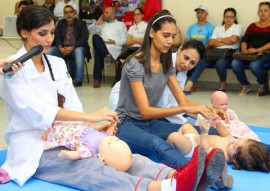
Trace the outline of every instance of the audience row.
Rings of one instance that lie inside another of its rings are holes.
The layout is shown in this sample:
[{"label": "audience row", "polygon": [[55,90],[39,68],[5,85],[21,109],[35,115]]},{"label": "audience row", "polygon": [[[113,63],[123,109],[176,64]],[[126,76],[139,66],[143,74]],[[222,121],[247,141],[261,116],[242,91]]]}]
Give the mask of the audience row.
[{"label": "audience row", "polygon": [[[245,68],[249,68],[256,77],[259,85],[257,95],[262,96],[268,94],[267,89],[264,84],[265,80],[264,67],[270,65],[270,56],[267,51],[270,49],[270,2],[260,2],[258,9],[258,21],[250,24],[243,35],[243,27],[238,23],[237,16],[237,11],[233,8],[226,8],[223,13],[222,25],[215,26],[207,21],[208,9],[205,5],[201,5],[193,10],[196,12],[197,22],[189,26],[184,39],[184,43],[192,38],[203,42],[206,50],[205,56],[195,68],[187,73],[188,79],[184,88],[184,92],[187,96],[196,90],[195,85],[204,69],[210,65],[215,67],[220,80],[220,84],[218,90],[226,92],[227,88],[227,74],[226,69],[229,65],[235,74],[242,87],[238,95],[246,95],[251,89],[251,85],[245,73]],[[147,24],[143,19],[144,14],[141,8],[134,9],[134,25],[127,31],[126,27],[123,22],[117,20],[116,15],[116,10],[111,7],[104,10],[104,14],[100,11],[101,16],[97,17],[97,22],[88,28],[88,32],[93,35],[94,72],[93,70],[94,81],[93,88],[99,88],[102,80],[102,70],[104,66],[104,62],[109,63],[116,61],[117,67],[115,80],[113,86],[121,77],[121,70],[124,62],[127,57],[138,50],[143,39]],[[54,9],[54,14],[59,17],[64,16],[65,19],[59,23],[66,23],[64,28],[60,29],[62,25],[57,26],[56,31],[56,37],[54,43],[55,47],[52,48],[49,53],[55,55],[65,58],[68,56],[75,62],[70,64],[70,73],[74,81],[74,86],[82,86],[84,70],[84,57],[90,59],[90,55],[88,42],[86,23],[76,18],[78,6],[73,0],[64,0],[57,3]],[[180,44],[181,35],[179,26],[174,44],[174,49],[176,52]],[[87,10],[94,1],[86,2],[82,1],[82,14],[91,13]],[[46,0],[43,6],[48,7],[54,3],[52,0]],[[74,21],[82,26],[82,28],[76,25],[72,25]],[[75,50],[81,53],[76,55]],[[235,52],[241,55],[241,57],[237,56]],[[256,58],[256,54],[262,55]],[[253,55],[252,59],[248,55]]]}]

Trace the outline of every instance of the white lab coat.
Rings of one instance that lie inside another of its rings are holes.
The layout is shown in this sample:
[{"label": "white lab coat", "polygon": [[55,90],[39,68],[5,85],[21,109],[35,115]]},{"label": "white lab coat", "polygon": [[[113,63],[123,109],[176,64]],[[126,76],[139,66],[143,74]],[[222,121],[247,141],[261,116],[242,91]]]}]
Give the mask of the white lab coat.
[{"label": "white lab coat", "polygon": [[[2,97],[7,104],[9,123],[5,136],[8,147],[8,152],[6,160],[2,167],[9,173],[11,179],[21,186],[34,174],[39,164],[39,161],[42,155],[44,142],[41,138],[41,134],[45,131],[45,129],[50,127],[59,109],[57,99],[57,91],[61,94],[65,96],[66,100],[64,104],[64,108],[78,111],[82,111],[82,105],[78,97],[72,84],[72,80],[69,76],[64,60],[58,57],[47,55],[48,58],[51,65],[55,80],[55,81],[52,80],[47,63],[43,56],[43,62],[45,66],[45,71],[41,73],[38,73],[31,59],[25,62],[25,66],[14,75],[0,76],[0,97]],[[14,59],[26,53],[25,47],[21,47],[15,55],[11,56],[10,59]]]}]

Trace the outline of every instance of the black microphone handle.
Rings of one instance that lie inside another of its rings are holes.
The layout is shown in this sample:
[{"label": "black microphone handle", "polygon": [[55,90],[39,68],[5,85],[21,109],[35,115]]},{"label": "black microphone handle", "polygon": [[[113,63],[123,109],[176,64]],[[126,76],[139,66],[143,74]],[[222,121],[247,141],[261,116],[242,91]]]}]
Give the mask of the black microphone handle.
[{"label": "black microphone handle", "polygon": [[2,71],[5,73],[12,71],[12,67],[14,64],[18,64],[18,62],[21,62],[22,63],[26,61],[32,57],[42,52],[43,51],[43,47],[40,45],[39,45],[32,47],[30,50],[30,51],[18,58],[13,62],[4,67]]}]

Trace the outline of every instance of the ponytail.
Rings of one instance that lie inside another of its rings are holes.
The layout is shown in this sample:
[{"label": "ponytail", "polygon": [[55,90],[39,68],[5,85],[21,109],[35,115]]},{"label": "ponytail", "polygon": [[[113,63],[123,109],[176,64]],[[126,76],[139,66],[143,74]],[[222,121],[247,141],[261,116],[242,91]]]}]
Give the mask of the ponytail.
[{"label": "ponytail", "polygon": [[[57,91],[57,95],[58,105],[59,107],[63,108],[64,103],[65,101],[65,97]],[[44,54],[43,54],[47,63],[50,73],[52,80],[55,81],[55,80],[51,66],[51,65],[46,55]]]}]

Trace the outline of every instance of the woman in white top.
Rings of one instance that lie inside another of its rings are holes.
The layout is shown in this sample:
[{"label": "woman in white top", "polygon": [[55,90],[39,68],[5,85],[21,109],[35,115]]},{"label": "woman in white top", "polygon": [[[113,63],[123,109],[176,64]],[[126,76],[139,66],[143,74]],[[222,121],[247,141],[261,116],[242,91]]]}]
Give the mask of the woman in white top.
[{"label": "woman in white top", "polygon": [[[228,8],[224,10],[222,26],[218,26],[215,28],[211,38],[209,41],[208,46],[209,44],[209,49],[214,48],[224,48],[237,49],[239,48],[239,44],[241,37],[242,32],[242,28],[241,26],[237,24],[236,11],[234,8]],[[226,66],[232,61],[232,56],[228,57],[230,58],[222,58],[212,61],[206,61],[206,59],[201,60],[200,64],[195,68],[195,70],[192,75],[192,84],[190,80],[187,82],[186,87],[195,84],[199,78],[204,69],[211,64],[215,64],[214,65],[220,78],[220,83],[219,90],[222,91],[226,91],[226,85],[227,87],[226,80],[227,74],[226,70]],[[186,95],[191,94],[191,92],[189,91],[184,91]],[[233,50],[230,51],[233,52]]]},{"label": "woman in white top", "polygon": [[147,27],[147,23],[144,21],[143,20],[144,14],[142,9],[140,8],[136,8],[134,11],[134,25],[130,26],[129,31],[128,29],[128,34],[126,42],[126,45],[123,49],[121,53],[118,57],[116,61],[117,61],[117,66],[115,80],[112,85],[112,86],[116,85],[114,84],[119,81],[121,77],[121,72],[123,65],[125,59],[133,53],[138,50],[141,45],[142,44],[145,33]]},{"label": "woman in white top", "polygon": [[[242,26],[238,24],[236,10],[233,8],[228,8],[224,10],[223,19],[222,25],[215,28],[211,38],[209,42],[209,46],[223,49],[226,48],[234,49],[235,50],[239,48],[239,45],[242,34]],[[215,67],[220,79],[220,85],[219,90],[224,91],[226,91],[227,84],[226,83],[226,79],[227,75],[226,66],[231,63],[232,59],[232,57],[229,59],[219,59],[215,61]]]},{"label": "woman in white top", "polygon": [[143,41],[143,40],[147,26],[147,23],[144,21],[143,20],[144,14],[142,9],[140,8],[136,8],[134,11],[134,25],[133,25],[129,28],[128,33],[126,44],[128,46],[140,47]]}]

